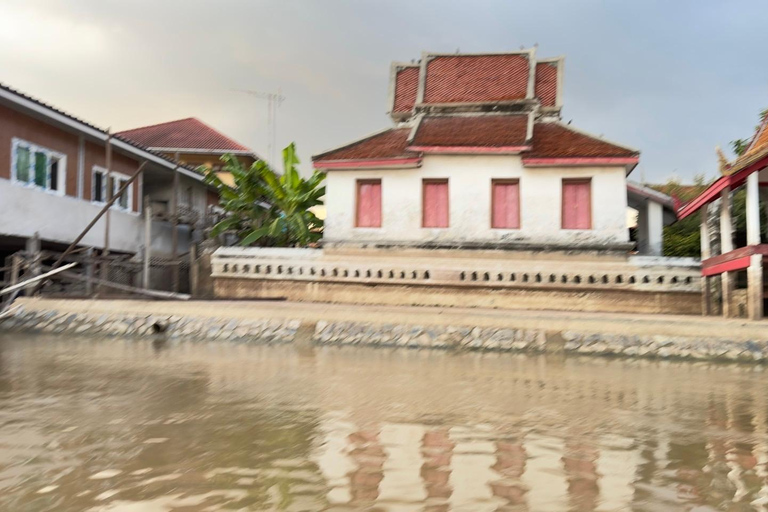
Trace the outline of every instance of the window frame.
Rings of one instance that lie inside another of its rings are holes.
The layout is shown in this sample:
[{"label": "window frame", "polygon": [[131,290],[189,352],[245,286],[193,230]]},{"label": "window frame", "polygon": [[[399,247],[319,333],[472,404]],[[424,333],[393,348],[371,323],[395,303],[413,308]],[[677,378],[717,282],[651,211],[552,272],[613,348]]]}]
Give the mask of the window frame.
[{"label": "window frame", "polygon": [[[593,230],[593,210],[592,181],[592,177],[586,177],[582,178],[563,178],[561,181],[561,230],[574,231],[586,231]],[[587,184],[589,193],[588,210],[588,227],[584,228],[578,227],[574,228],[570,227],[565,227],[565,197],[564,192],[566,183],[577,184]]]},{"label": "window frame", "polygon": [[[108,173],[106,168],[97,165],[93,165],[91,173],[91,204],[102,205],[107,203],[107,194],[109,183],[108,176],[113,179],[113,197],[119,191],[121,182],[130,180],[130,176],[124,174],[113,170]],[[126,190],[127,198],[127,209],[121,206],[119,200],[115,201],[111,207],[111,209],[127,213],[139,213],[134,211],[133,205],[134,195],[133,197],[135,183],[131,183]],[[96,182],[95,177],[97,173],[102,175],[102,194],[103,200],[95,200],[95,190]]]},{"label": "window frame", "polygon": [[[62,153],[17,137],[13,137],[11,141],[11,182],[16,185],[45,192],[53,195],[62,196],[66,196],[66,173],[67,155]],[[29,166],[29,180],[25,182],[19,179],[17,174],[18,152],[18,147],[23,147],[27,149],[30,155]],[[34,154],[41,153],[45,155],[46,159],[46,186],[37,185],[34,180],[35,174],[35,161]],[[57,174],[57,190],[51,189],[51,166],[53,157],[58,161]]]},{"label": "window frame", "polygon": [[[522,229],[521,193],[521,180],[518,178],[500,178],[491,180],[490,214],[490,228],[496,230],[518,230]],[[516,227],[498,227],[494,225],[494,214],[495,208],[494,189],[497,184],[505,185],[506,184],[517,184],[517,218],[518,222]]]},{"label": "window frame", "polygon": [[[421,229],[449,229],[451,224],[450,184],[449,178],[422,178],[421,211]],[[426,192],[428,184],[440,184],[445,182],[446,188],[446,195],[447,221],[445,226],[426,226],[426,207],[425,209],[426,201]]]},{"label": "window frame", "polygon": [[[382,229],[384,220],[383,217],[383,184],[381,178],[362,178],[356,179],[355,192],[354,228],[358,229]],[[361,186],[366,184],[378,184],[379,186],[380,199],[379,224],[378,226],[360,226],[360,192]]]}]

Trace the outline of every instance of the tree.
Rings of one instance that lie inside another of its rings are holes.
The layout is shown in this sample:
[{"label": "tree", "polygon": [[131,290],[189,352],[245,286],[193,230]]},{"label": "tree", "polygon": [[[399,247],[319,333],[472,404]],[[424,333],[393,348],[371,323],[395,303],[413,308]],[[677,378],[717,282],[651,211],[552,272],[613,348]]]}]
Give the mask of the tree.
[{"label": "tree", "polygon": [[[698,216],[692,216],[664,227],[663,232],[663,246],[664,256],[673,257],[700,257],[700,232]],[[671,179],[664,185],[652,186],[657,190],[685,203],[696,197],[708,187],[703,175],[697,174],[694,178],[694,185],[682,185],[677,179]]]},{"label": "tree", "polygon": [[[751,143],[751,139],[737,139],[730,142],[731,147],[733,151],[737,157],[743,155],[746,151]],[[768,115],[768,108],[767,108],[760,111],[759,115],[760,123],[755,129],[755,132],[759,130],[762,123]]]},{"label": "tree", "polygon": [[223,171],[231,173],[235,186],[228,186],[213,172],[206,171],[206,182],[215,186],[220,193],[220,204],[227,216],[213,227],[210,236],[216,236],[224,232],[233,232],[238,236],[241,245],[275,246],[282,247],[306,246],[319,240],[322,236],[323,222],[310,209],[321,204],[326,188],[321,185],[326,176],[316,170],[309,179],[302,178],[297,168],[299,162],[293,142],[283,150],[284,173],[279,177],[266,162],[259,160],[247,168],[232,154],[222,155]]}]

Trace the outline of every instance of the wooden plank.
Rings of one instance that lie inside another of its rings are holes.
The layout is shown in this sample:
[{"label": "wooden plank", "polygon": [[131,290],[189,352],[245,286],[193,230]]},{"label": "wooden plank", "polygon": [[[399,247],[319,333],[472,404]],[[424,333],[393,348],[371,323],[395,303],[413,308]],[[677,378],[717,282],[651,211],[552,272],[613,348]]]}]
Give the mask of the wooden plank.
[{"label": "wooden plank", "polygon": [[702,261],[702,272],[707,269],[726,263],[733,260],[740,259],[754,255],[758,255],[768,256],[768,244],[762,244],[758,245],[755,245],[743,247],[706,259]]},{"label": "wooden plank", "polygon": [[78,264],[77,262],[73,262],[57,269],[53,269],[45,273],[23,281],[15,285],[10,286],[0,291],[0,296],[8,294],[49,277],[72,268]]},{"label": "wooden plank", "polygon": [[729,261],[712,266],[702,270],[702,276],[711,276],[733,271],[746,269],[750,265],[751,255],[737,259],[729,260]]},{"label": "wooden plank", "polygon": [[[146,289],[110,282],[95,278],[91,278],[95,283],[106,288],[110,288],[155,298],[171,300],[188,300],[192,297],[188,294],[161,291],[159,290],[144,290]],[[71,279],[83,281],[90,278],[74,273],[68,272],[62,272],[61,276]]]}]

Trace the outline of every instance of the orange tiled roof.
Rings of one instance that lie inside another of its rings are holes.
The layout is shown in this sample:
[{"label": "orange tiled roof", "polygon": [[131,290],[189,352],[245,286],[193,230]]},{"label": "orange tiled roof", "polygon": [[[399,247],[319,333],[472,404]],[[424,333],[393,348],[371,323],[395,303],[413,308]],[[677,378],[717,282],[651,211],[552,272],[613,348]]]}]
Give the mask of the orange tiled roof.
[{"label": "orange tiled roof", "polygon": [[120,137],[126,138],[144,146],[153,148],[192,149],[218,151],[243,151],[250,152],[251,150],[195,118],[188,118],[179,120],[117,132]]},{"label": "orange tiled roof", "polygon": [[410,66],[397,70],[395,80],[395,94],[393,111],[398,113],[403,112],[410,112],[413,108],[416,101],[419,79],[420,70],[418,66]]},{"label": "orange tiled roof", "polygon": [[411,145],[418,146],[462,146],[485,147],[520,146],[525,144],[528,119],[528,115],[483,115],[479,116],[461,116],[427,117],[422,120]]},{"label": "orange tiled roof", "polygon": [[557,98],[557,75],[558,73],[557,64],[548,62],[539,62],[536,66],[535,89],[535,94],[540,100],[542,106],[555,106]]},{"label": "orange tiled roof", "polygon": [[405,150],[409,144],[407,140],[411,128],[393,128],[347,145],[313,157],[314,161],[356,160],[375,159],[407,158],[417,156],[416,154]]},{"label": "orange tiled roof", "polygon": [[638,152],[606,141],[570,128],[562,124],[553,122],[539,122],[534,125],[531,151],[526,153],[524,157],[535,158],[610,158],[633,157],[638,156]]},{"label": "orange tiled roof", "polygon": [[438,103],[489,102],[519,100],[526,99],[530,65],[528,56],[524,54],[502,54],[500,55],[469,55],[437,56],[430,59],[426,66],[426,76],[423,103]]}]

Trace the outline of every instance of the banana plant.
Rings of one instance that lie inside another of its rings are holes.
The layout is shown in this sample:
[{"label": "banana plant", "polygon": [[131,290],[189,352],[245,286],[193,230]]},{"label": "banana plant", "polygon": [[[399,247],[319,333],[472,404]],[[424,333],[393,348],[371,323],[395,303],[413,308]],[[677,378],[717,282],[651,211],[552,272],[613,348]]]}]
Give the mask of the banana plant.
[{"label": "banana plant", "polygon": [[231,173],[235,186],[228,186],[213,172],[206,172],[206,182],[215,186],[220,193],[220,205],[226,214],[225,218],[213,227],[210,236],[216,236],[224,232],[236,233],[242,246],[302,247],[315,243],[322,237],[323,222],[310,209],[321,204],[326,190],[322,183],[326,176],[316,170],[308,179],[302,178],[297,167],[299,163],[294,142],[282,151],[284,170],[282,176],[275,173],[266,162],[259,160],[247,168],[233,155],[225,155],[221,158],[224,164],[222,170]]}]

